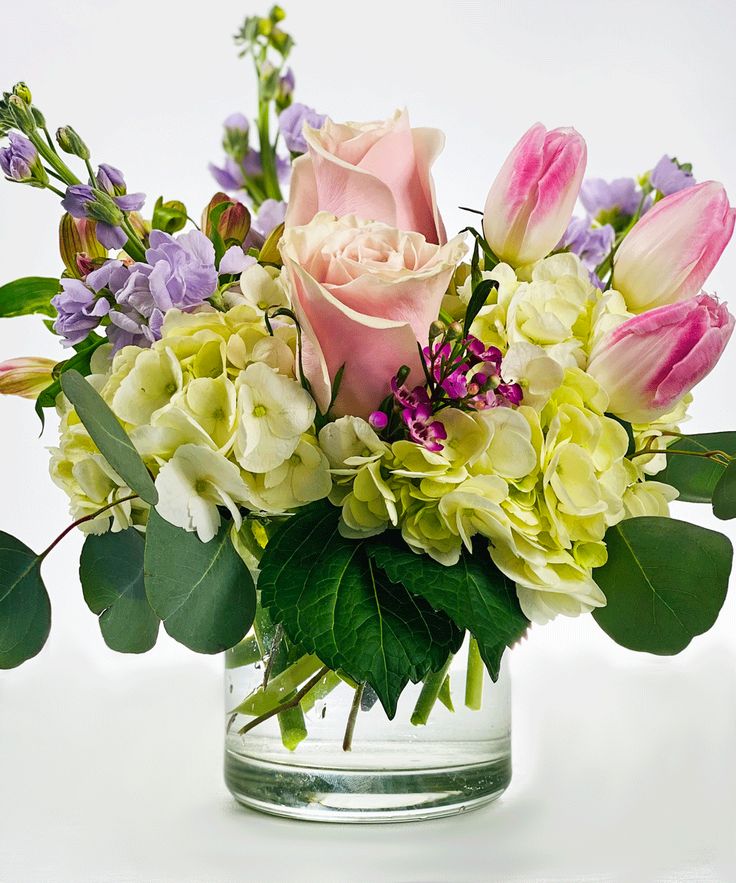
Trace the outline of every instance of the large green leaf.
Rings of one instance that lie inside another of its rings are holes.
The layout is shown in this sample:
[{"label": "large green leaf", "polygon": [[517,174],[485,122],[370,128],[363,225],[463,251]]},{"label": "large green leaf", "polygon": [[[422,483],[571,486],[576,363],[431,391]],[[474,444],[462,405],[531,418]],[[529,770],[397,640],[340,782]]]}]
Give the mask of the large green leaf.
[{"label": "large green leaf", "polygon": [[15,317],[34,314],[40,314],[48,316],[55,316],[56,312],[50,303],[51,298],[55,296],[61,289],[59,278],[31,277],[25,277],[6,284],[0,287],[0,317]]},{"label": "large green leaf", "polygon": [[726,520],[736,518],[736,460],[733,460],[723,472],[713,492],[713,509],[714,513],[719,519]]},{"label": "large green leaf", "polygon": [[[667,468],[655,476],[655,480],[667,483],[678,489],[680,493],[679,499],[687,502],[708,503],[712,501],[715,488],[724,471],[724,466],[705,458],[687,455],[669,454],[667,458]],[[681,451],[701,453],[719,450],[736,457],[736,432],[722,432],[692,435],[679,438],[667,449],[673,451]]]},{"label": "large green leaf", "polygon": [[100,628],[105,642],[111,649],[125,653],[143,653],[151,649],[156,643],[160,621],[148,602],[144,582],[144,538],[134,527],[121,532],[87,536],[80,559],[80,576],[85,600],[91,611],[99,616]]},{"label": "large green leaf", "polygon": [[444,611],[460,627],[469,631],[475,637],[484,662],[494,680],[499,676],[501,658],[506,648],[512,646],[526,633],[529,623],[520,608],[513,584],[498,570],[487,554],[462,555],[458,564],[450,567],[443,566],[427,556],[419,556],[404,546],[396,536],[383,535],[372,540],[368,548],[368,553],[393,581],[402,584],[413,593],[423,597],[436,609]]},{"label": "large green leaf", "polygon": [[419,682],[430,672],[439,670],[450,652],[457,650],[463,635],[444,614],[435,612],[423,599],[415,597],[402,586],[392,583],[366,553],[365,542],[345,539],[337,531],[339,511],[328,504],[317,504],[295,514],[268,543],[262,560],[259,581],[262,603],[270,609],[275,620],[281,622],[288,637],[319,658],[333,670],[341,670],[357,683],[367,683],[376,691],[389,719],[395,715],[399,696],[408,682]]},{"label": "large green leaf", "polygon": [[7,669],[15,667],[36,655],[43,647],[50,631],[51,613],[49,598],[42,580],[40,570],[41,558],[17,538],[0,531],[0,669]]},{"label": "large green leaf", "polygon": [[147,527],[144,560],[146,594],[151,605],[171,637],[197,652],[212,654],[223,651],[237,644],[249,630],[255,614],[256,594],[253,580],[245,564],[233,547],[230,537],[230,522],[223,523],[216,537],[208,543],[202,543],[196,535],[169,524],[155,510],[151,510]]},{"label": "large green leaf", "polygon": [[117,418],[102,398],[87,380],[77,370],[68,370],[61,375],[61,385],[64,392],[74,406],[81,421],[106,460],[131,489],[152,506],[158,502],[158,495],[152,478],[129,438]]},{"label": "large green leaf", "polygon": [[733,551],[730,541],[722,534],[694,525],[664,517],[640,517],[623,521],[608,531],[605,538],[608,549],[608,563],[595,571],[595,579],[607,596],[607,605],[594,611],[595,620],[612,639],[626,648],[662,655],[673,655],[684,649],[694,637],[708,630],[714,623],[725,599],[732,563]]}]

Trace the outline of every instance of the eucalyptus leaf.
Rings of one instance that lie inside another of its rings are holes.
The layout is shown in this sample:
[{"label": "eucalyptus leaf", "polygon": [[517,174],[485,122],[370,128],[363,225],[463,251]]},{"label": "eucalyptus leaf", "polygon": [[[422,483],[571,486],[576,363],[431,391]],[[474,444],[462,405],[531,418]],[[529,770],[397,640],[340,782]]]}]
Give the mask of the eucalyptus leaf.
[{"label": "eucalyptus leaf", "polygon": [[44,409],[55,407],[57,397],[61,391],[60,375],[69,370],[76,370],[85,377],[90,373],[90,364],[92,356],[99,347],[107,341],[103,338],[97,337],[90,342],[79,348],[71,358],[57,364],[54,369],[54,381],[41,392],[36,400],[35,408],[43,427],[45,423]]},{"label": "eucalyptus leaf", "polygon": [[714,513],[719,519],[726,520],[736,518],[736,459],[730,463],[721,476],[713,492],[713,509]]},{"label": "eucalyptus leaf", "polygon": [[92,612],[98,615],[101,632],[106,644],[115,651],[126,653],[145,653],[155,645],[159,628],[159,620],[148,602],[144,582],[144,538],[134,527],[121,532],[87,536],[83,547],[80,562],[80,577],[85,601]]},{"label": "eucalyptus leaf", "polygon": [[732,563],[733,549],[728,538],[717,532],[670,518],[646,516],[626,520],[608,530],[605,539],[608,550],[608,562],[594,571],[595,579],[606,595],[607,605],[593,612],[595,620],[614,641],[627,648],[662,655],[673,655],[684,649],[694,637],[707,631],[714,623],[725,600]]},{"label": "eucalyptus leaf", "polygon": [[685,436],[678,438],[668,447],[668,451],[683,451],[689,453],[683,454],[672,453],[667,455],[667,468],[655,476],[656,480],[669,484],[679,490],[679,499],[686,502],[712,503],[714,490],[725,470],[725,466],[704,457],[691,456],[690,453],[704,453],[716,450],[721,451],[731,456],[736,456],[736,432],[721,432]]},{"label": "eucalyptus leaf", "polygon": [[14,317],[37,314],[53,317],[57,312],[50,303],[51,299],[62,289],[58,278],[36,277],[25,277],[0,286],[0,317]]},{"label": "eucalyptus leaf", "polygon": [[18,539],[4,532],[0,532],[0,669],[9,669],[17,666],[36,655],[43,647],[50,631],[51,619],[50,601],[41,576],[40,568],[42,559]]},{"label": "eucalyptus leaf", "polygon": [[149,602],[170,636],[196,652],[212,654],[226,650],[239,643],[252,625],[256,606],[256,593],[253,580],[245,564],[233,547],[230,537],[230,522],[224,522],[216,536],[208,543],[201,542],[196,535],[174,526],[163,519],[155,510],[151,510],[147,527],[144,558],[145,588]]},{"label": "eucalyptus leaf", "polygon": [[499,677],[501,658],[507,647],[511,647],[526,633],[529,623],[520,608],[513,583],[497,569],[487,554],[478,553],[470,556],[465,551],[456,565],[447,567],[424,555],[417,555],[403,545],[399,537],[385,534],[373,539],[368,546],[368,553],[393,581],[402,584],[411,592],[426,599],[433,608],[444,611],[460,628],[468,630],[475,637],[483,660],[493,680]]},{"label": "eucalyptus leaf", "polygon": [[430,672],[439,670],[450,652],[455,652],[462,640],[462,634],[445,614],[435,612],[427,602],[413,595],[402,586],[391,582],[366,552],[366,542],[343,538],[337,530],[339,511],[329,504],[317,504],[303,509],[291,518],[270,541],[262,558],[259,582],[262,603],[282,625],[289,639],[316,655],[333,670],[339,670],[356,683],[368,683],[378,696],[389,719],[395,715],[399,696],[408,682],[418,683]]},{"label": "eucalyptus leaf", "polygon": [[102,454],[110,465],[127,485],[146,502],[153,506],[158,502],[158,495],[152,478],[132,443],[117,418],[106,403],[88,381],[77,371],[72,369],[64,372],[61,376],[61,385],[64,392],[74,406],[78,416]]}]

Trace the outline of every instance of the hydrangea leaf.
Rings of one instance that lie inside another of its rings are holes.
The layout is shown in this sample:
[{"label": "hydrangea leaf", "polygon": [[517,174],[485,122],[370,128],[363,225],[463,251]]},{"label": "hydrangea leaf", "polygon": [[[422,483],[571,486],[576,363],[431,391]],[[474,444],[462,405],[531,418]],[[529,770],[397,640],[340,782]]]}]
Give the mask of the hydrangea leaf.
[{"label": "hydrangea leaf", "polygon": [[92,612],[98,615],[100,627],[105,643],[113,650],[125,653],[145,653],[156,644],[160,620],[151,607],[146,596],[144,582],[144,538],[134,527],[121,532],[87,536],[80,559],[80,577],[85,601]]},{"label": "hydrangea leaf", "polygon": [[673,655],[684,649],[695,636],[705,632],[713,625],[725,600],[734,551],[728,538],[717,532],[670,518],[646,516],[626,520],[608,530],[605,539],[608,549],[608,563],[594,572],[595,578],[607,597],[607,605],[594,611],[593,616],[600,627],[615,641],[626,648],[661,655]]},{"label": "hydrangea leaf", "polygon": [[[667,468],[655,476],[656,480],[669,484],[679,490],[679,499],[686,502],[707,503],[712,502],[715,488],[724,472],[724,466],[704,457],[672,454],[667,456]],[[685,436],[677,439],[667,450],[701,453],[718,450],[736,457],[736,432],[720,432]]]},{"label": "hydrangea leaf", "polygon": [[369,546],[368,553],[393,581],[402,584],[411,592],[426,599],[432,607],[444,611],[460,628],[468,630],[475,637],[483,660],[492,678],[496,680],[499,676],[501,659],[507,647],[511,647],[526,633],[529,623],[520,608],[513,583],[497,569],[487,554],[463,555],[455,566],[447,567],[424,555],[419,556],[404,546],[399,537],[386,534],[373,539]]},{"label": "hydrangea leaf", "polygon": [[16,538],[0,531],[0,669],[9,669],[19,665],[36,655],[43,647],[50,631],[51,619],[50,601],[40,573],[41,557]]},{"label": "hydrangea leaf", "polygon": [[153,506],[158,502],[158,495],[152,478],[128,436],[123,429],[118,419],[107,404],[87,380],[77,370],[67,370],[61,376],[61,387],[75,408],[78,416],[102,454],[110,465],[125,483],[146,502]]},{"label": "hydrangea leaf", "polygon": [[304,508],[292,517],[268,543],[262,560],[259,581],[262,603],[282,625],[289,638],[320,658],[326,666],[343,672],[356,683],[367,683],[377,694],[389,718],[395,715],[399,696],[408,682],[418,683],[429,673],[440,669],[450,652],[457,650],[463,635],[447,616],[434,611],[426,601],[413,595],[401,585],[391,582],[367,553],[367,542],[342,538],[337,530],[339,511],[327,503]]},{"label": "hydrangea leaf", "polygon": [[202,543],[195,534],[169,524],[155,510],[151,510],[147,527],[144,557],[144,574],[146,594],[150,604],[170,636],[196,652],[214,654],[235,646],[249,630],[255,614],[256,594],[253,580],[245,564],[234,548],[230,538],[230,522],[223,522],[217,535],[208,543]]},{"label": "hydrangea leaf", "polygon": [[736,518],[736,461],[732,461],[722,474],[713,492],[713,509],[714,513],[719,519],[726,520]]}]

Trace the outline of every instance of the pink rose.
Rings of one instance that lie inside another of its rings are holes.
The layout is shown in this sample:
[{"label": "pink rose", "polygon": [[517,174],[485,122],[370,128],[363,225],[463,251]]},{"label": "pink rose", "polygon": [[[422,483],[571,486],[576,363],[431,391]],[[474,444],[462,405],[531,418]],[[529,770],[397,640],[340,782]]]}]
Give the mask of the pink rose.
[{"label": "pink rose", "polygon": [[594,348],[588,370],[609,395],[611,413],[633,423],[646,423],[669,412],[692,388],[709,374],[718,362],[733,332],[735,320],[724,305],[708,295],[699,295],[691,299],[660,307],[630,319],[606,335]]},{"label": "pink rose", "polygon": [[321,412],[327,411],[337,373],[344,364],[345,368],[333,412],[336,416],[347,414],[367,418],[389,392],[391,378],[403,364],[413,369],[410,382],[421,380],[422,372],[416,342],[427,344],[429,325],[435,320],[454,269],[467,250],[461,235],[442,246],[427,242],[421,234],[402,232],[382,223],[364,221],[352,216],[340,218],[321,212],[307,225],[287,229],[280,243],[291,301],[302,331],[304,371]]},{"label": "pink rose", "polygon": [[510,153],[491,187],[486,202],[483,221],[484,235],[496,255],[502,260],[516,266],[532,263],[548,255],[561,239],[571,218],[585,170],[587,151],[584,139],[573,128],[560,128],[548,131],[538,122],[525,133]]},{"label": "pink rose", "polygon": [[720,257],[732,235],[736,218],[736,210],[730,207],[725,189],[717,182],[707,181],[668,196],[659,202],[638,221],[619,247],[614,260],[614,286],[625,298],[628,308],[633,312],[640,312],[688,298],[698,293]]},{"label": "pink rose", "polygon": [[305,126],[303,132],[309,152],[294,161],[286,223],[287,227],[306,225],[321,210],[337,216],[356,215],[367,220],[380,221],[398,229],[419,232],[429,243],[442,244],[446,241],[446,233],[438,211],[430,168],[444,146],[444,136],[439,130],[426,128],[411,129],[407,111],[398,111],[386,122],[336,124],[328,118],[320,130]]}]

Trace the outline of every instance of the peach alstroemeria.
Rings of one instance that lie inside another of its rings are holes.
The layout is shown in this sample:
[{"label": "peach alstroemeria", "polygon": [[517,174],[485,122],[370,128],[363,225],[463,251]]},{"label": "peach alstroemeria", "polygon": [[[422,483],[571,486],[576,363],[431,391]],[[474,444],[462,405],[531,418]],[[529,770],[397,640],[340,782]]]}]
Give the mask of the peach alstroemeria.
[{"label": "peach alstroemeria", "polygon": [[53,382],[52,371],[56,363],[50,359],[39,357],[22,357],[0,363],[0,394],[15,395],[30,399],[34,399]]},{"label": "peach alstroemeria", "polygon": [[354,215],[367,220],[380,221],[398,229],[421,233],[429,243],[440,244],[446,242],[446,234],[437,206],[430,168],[444,146],[444,135],[438,129],[410,127],[408,114],[405,110],[382,122],[338,124],[328,119],[320,129],[304,126],[304,136],[309,152],[294,161],[286,221],[286,227],[306,225],[321,210],[340,217]]},{"label": "peach alstroemeria", "polygon": [[467,251],[461,235],[443,246],[431,244],[421,234],[403,232],[377,222],[365,222],[353,216],[340,218],[321,212],[306,226],[287,228],[280,245],[291,301],[302,330],[304,371],[322,413],[329,407],[333,383],[341,366],[346,365],[333,413],[368,417],[390,391],[390,379],[403,364],[413,370],[410,377],[418,382],[422,375],[417,343],[427,344],[429,326],[438,315],[440,304],[456,265]]}]

